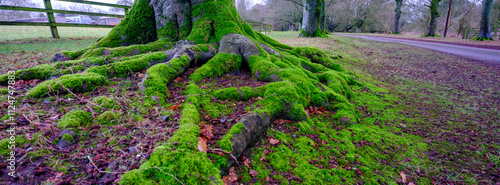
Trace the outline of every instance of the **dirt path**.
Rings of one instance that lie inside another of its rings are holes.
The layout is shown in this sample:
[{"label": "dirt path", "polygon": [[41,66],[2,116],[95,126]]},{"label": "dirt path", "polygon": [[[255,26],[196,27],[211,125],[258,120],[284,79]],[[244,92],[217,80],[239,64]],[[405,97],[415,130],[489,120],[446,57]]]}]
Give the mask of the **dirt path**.
[{"label": "dirt path", "polygon": [[419,41],[400,39],[391,38],[360,35],[338,34],[337,35],[343,36],[360,38],[364,39],[385,42],[390,42],[403,44],[415,46],[430,49],[444,52],[456,55],[472,58],[480,60],[493,62],[496,63],[500,63],[500,51],[498,50],[479,48],[449,44]]}]

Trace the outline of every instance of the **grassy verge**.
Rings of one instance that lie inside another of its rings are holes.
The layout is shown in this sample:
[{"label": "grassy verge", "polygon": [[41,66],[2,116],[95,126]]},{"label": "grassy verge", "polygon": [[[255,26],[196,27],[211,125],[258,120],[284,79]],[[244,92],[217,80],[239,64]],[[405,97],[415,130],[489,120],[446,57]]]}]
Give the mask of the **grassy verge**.
[{"label": "grassy verge", "polygon": [[500,133],[499,124],[500,87],[498,82],[500,67],[494,64],[486,63],[456,56],[414,47],[397,44],[369,41],[360,39],[337,36],[332,36],[336,41],[327,42],[323,40],[307,39],[280,39],[281,42],[294,46],[316,46],[349,59],[343,66],[354,72],[362,79],[388,90],[387,94],[400,99],[393,101],[395,105],[403,106],[403,113],[415,120],[406,124],[402,131],[411,135],[418,135],[424,138],[429,147],[426,153],[432,163],[422,166],[405,165],[416,175],[421,175],[437,183],[474,184],[488,184],[498,182],[499,166],[498,159],[500,147],[498,137]]}]

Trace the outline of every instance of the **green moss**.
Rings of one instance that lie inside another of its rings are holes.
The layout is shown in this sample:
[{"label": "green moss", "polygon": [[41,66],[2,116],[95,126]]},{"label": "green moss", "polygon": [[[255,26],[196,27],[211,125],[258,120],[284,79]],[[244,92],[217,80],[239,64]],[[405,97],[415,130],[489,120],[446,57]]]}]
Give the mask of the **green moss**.
[{"label": "green moss", "polygon": [[223,75],[225,73],[229,73],[234,71],[238,69],[241,65],[241,61],[242,59],[240,55],[233,55],[225,53],[218,53],[204,65],[196,70],[189,78],[195,81],[200,81],[206,78],[211,77],[219,77]]},{"label": "green moss", "polygon": [[149,62],[156,61],[161,61],[167,57],[164,52],[155,52],[149,54],[143,55],[139,58],[131,58],[133,59],[117,62],[101,66],[93,66],[88,69],[87,72],[97,73],[102,75],[112,77],[110,76],[123,77],[129,75],[130,73],[137,72],[147,69],[150,65]]},{"label": "green moss", "polygon": [[476,37],[470,40],[477,41],[492,41],[495,39],[491,38],[480,37]]},{"label": "green moss", "polygon": [[118,118],[119,118],[121,114],[120,112],[110,111],[105,111],[105,112],[101,114],[96,118],[96,122],[101,125],[114,125],[118,122]]},{"label": "green moss", "polygon": [[92,99],[92,108],[97,112],[102,112],[105,110],[109,110],[113,109],[118,108],[118,107],[114,99],[106,97],[107,96],[100,96]]},{"label": "green moss", "polygon": [[0,88],[0,94],[8,94],[8,89],[6,88]]},{"label": "green moss", "polygon": [[35,98],[44,96],[48,94],[65,93],[69,90],[73,92],[81,92],[92,91],[101,86],[108,83],[108,82],[104,76],[94,73],[87,73],[79,74],[63,75],[57,79],[51,80],[46,81],[39,84],[29,91],[27,96]]},{"label": "green moss", "polygon": [[68,134],[64,134],[62,138],[62,140],[64,140],[70,143],[73,143],[74,141],[74,139],[72,135]]},{"label": "green moss", "polygon": [[[25,144],[29,142],[29,140],[24,136],[26,135],[17,135],[13,136],[9,135],[9,137],[5,137],[4,139],[0,140],[0,155],[10,158],[11,148],[12,150],[12,151],[17,147],[23,146]],[[12,138],[12,142],[11,140]]]},{"label": "green moss", "polygon": [[64,118],[59,121],[58,126],[59,128],[64,129],[69,128],[86,127],[91,125],[91,113],[78,109],[74,109],[64,115],[63,117]]},{"label": "green moss", "polygon": [[340,64],[338,64],[334,63],[332,59],[322,51],[316,48],[306,47],[297,47],[292,50],[297,54],[303,56],[311,60],[311,62],[320,64],[330,69],[333,69],[337,71],[342,71]]},{"label": "green moss", "polygon": [[[175,178],[179,179],[186,184],[222,184],[219,169],[208,159],[207,154],[197,150],[198,137],[200,130],[198,126],[199,118],[199,114],[195,105],[186,102],[183,106],[182,116],[179,122],[179,128],[169,140],[167,144],[157,147],[151,155],[148,161],[141,165],[140,168],[123,174],[119,184],[154,184],[158,183],[165,184],[176,184],[180,183]],[[173,146],[172,143],[178,143]]]},{"label": "green moss", "polygon": [[221,140],[219,140],[219,146],[225,151],[232,152],[232,147],[234,146],[231,140],[234,136],[234,135],[242,133],[242,131],[245,127],[243,123],[238,123],[234,125],[233,125],[229,131],[225,134]]},{"label": "green moss", "polygon": [[265,91],[265,86],[253,88],[245,86],[246,87],[241,87],[239,88],[233,87],[222,89],[221,89],[214,91],[214,96],[218,98],[218,99],[225,100],[230,98],[234,100],[241,100],[239,101],[247,100],[258,97],[263,95]]},{"label": "green moss", "polygon": [[168,90],[167,85],[179,75],[185,71],[188,67],[189,63],[189,58],[185,56],[181,56],[180,58],[176,58],[172,59],[169,63],[163,63],[157,64],[148,69],[146,73],[148,75],[144,81],[143,86],[145,87],[144,92],[149,97],[153,96],[157,96],[161,97],[161,103],[164,103],[164,99],[168,96]]},{"label": "green moss", "polygon": [[[23,79],[21,80],[41,79],[47,79],[51,76],[56,73],[56,69],[52,66],[47,64],[43,64],[32,68],[26,69],[17,70],[14,75],[16,78],[16,80]],[[0,76],[0,85],[7,85],[8,81],[9,74],[5,74]]]}]

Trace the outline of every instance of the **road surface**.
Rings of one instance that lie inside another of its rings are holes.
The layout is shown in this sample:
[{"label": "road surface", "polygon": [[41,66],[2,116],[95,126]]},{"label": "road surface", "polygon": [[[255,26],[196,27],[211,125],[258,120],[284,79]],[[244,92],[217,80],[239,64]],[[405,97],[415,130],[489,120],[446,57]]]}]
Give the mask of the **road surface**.
[{"label": "road surface", "polygon": [[344,36],[360,38],[364,39],[385,42],[390,42],[404,44],[435,50],[448,53],[457,55],[476,59],[484,61],[488,61],[496,63],[500,63],[500,50],[487,49],[483,48],[479,48],[464,46],[448,44],[430,42],[409,40],[400,39],[374,36],[358,35],[340,34],[336,35]]}]

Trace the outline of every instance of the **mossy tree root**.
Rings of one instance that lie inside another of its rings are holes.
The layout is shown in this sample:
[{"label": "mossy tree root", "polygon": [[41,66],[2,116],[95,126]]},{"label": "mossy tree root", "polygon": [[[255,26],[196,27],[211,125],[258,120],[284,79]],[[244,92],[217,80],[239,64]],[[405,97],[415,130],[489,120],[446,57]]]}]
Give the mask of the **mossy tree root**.
[{"label": "mossy tree root", "polygon": [[182,116],[178,123],[180,127],[169,140],[167,144],[155,148],[148,161],[141,165],[139,169],[132,170],[122,175],[121,180],[118,184],[157,184],[159,181],[162,184],[178,184],[180,180],[183,184],[222,184],[220,172],[208,157],[206,153],[199,151],[197,147],[198,143],[198,137],[201,131],[198,125],[200,117],[198,110],[199,102],[198,98],[200,91],[198,86],[192,83],[186,89],[185,93],[188,97],[182,107]]}]

